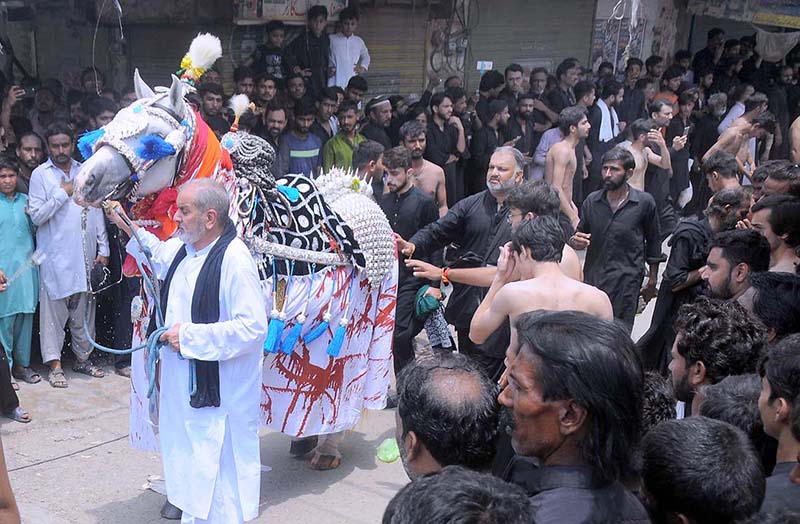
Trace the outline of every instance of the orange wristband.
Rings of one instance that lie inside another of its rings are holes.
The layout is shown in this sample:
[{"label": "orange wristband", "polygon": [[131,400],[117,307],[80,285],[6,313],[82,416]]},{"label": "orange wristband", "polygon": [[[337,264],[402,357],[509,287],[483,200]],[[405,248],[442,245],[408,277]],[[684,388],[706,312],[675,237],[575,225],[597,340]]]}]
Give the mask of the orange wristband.
[{"label": "orange wristband", "polygon": [[448,276],[450,268],[449,267],[445,267],[442,272],[441,282],[445,285],[451,284]]}]

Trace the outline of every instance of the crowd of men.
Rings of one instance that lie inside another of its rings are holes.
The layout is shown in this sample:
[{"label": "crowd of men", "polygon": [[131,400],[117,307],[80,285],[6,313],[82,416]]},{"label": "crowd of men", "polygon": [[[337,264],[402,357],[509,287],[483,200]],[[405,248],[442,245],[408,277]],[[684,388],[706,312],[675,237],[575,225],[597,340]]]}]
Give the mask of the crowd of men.
[{"label": "crowd of men", "polygon": [[[308,10],[308,25],[286,46],[286,26],[270,21],[264,42],[234,73],[235,94],[248,94],[256,109],[242,116],[238,128],[263,137],[276,150],[275,176],[298,172],[313,177],[333,167],[352,170],[370,184],[394,231],[400,257],[394,348],[398,448],[411,481],[387,506],[384,523],[459,522],[613,523],[620,522],[800,522],[800,87],[794,62],[769,63],[755,53],[753,37],[726,40],[722,30],[710,30],[706,47],[694,54],[680,50],[672,57],[630,58],[620,76],[605,62],[594,72],[568,57],[552,71],[515,65],[482,74],[476,98],[468,94],[461,76],[431,79],[423,94],[366,97],[370,59],[366,43],[356,35],[360,13],[351,7],[340,13],[338,32],[327,34],[328,10],[318,5]],[[52,387],[69,386],[60,363],[67,325],[75,371],[99,378],[104,374],[83,328],[115,347],[130,345],[129,303],[139,284],[121,277],[119,231],[97,210],[84,211],[70,199],[81,156],[75,149],[75,135],[100,128],[136,98],[132,88],[117,94],[95,68],[83,73],[81,90],[64,91],[57,81],[43,81],[34,94],[13,85],[7,88],[0,117],[6,154],[0,158],[0,338],[8,368],[0,366],[2,413],[23,423],[31,420],[16,398],[17,380],[35,384],[43,379],[31,365],[31,347],[38,347]],[[221,75],[210,69],[188,99],[219,136],[231,127]],[[651,326],[637,343],[630,338],[634,319],[651,299],[656,300]],[[424,329],[433,352],[417,357],[417,337]],[[114,365],[124,375],[128,364],[122,359]],[[102,287],[95,307],[91,294]]]}]

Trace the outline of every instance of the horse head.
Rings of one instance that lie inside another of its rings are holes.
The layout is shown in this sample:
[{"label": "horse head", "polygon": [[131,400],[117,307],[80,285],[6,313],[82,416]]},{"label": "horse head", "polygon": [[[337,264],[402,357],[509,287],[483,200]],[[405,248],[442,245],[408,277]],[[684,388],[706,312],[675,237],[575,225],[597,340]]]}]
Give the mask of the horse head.
[{"label": "horse head", "polygon": [[180,166],[185,147],[190,143],[195,126],[195,115],[184,99],[185,84],[173,75],[171,87],[151,89],[141,78],[137,69],[134,74],[134,84],[137,101],[118,112],[114,119],[101,129],[87,133],[79,141],[79,147],[87,160],[82,165],[76,180],[75,199],[80,206],[97,205],[103,200],[142,196],[158,192],[171,185]]}]

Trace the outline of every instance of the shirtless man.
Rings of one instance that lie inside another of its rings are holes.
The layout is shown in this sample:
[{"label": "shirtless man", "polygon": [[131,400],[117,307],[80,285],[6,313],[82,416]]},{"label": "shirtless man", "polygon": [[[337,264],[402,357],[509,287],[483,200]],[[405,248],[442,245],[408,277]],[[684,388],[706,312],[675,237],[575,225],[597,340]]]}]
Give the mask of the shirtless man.
[{"label": "shirtless man", "polygon": [[559,116],[559,127],[564,137],[562,141],[553,145],[548,152],[545,161],[544,179],[558,190],[562,211],[569,219],[573,227],[577,227],[579,221],[578,210],[572,200],[573,180],[577,164],[575,149],[581,141],[588,137],[591,126],[589,122],[585,108],[578,106],[572,106],[562,110]]},{"label": "shirtless man", "polygon": [[800,234],[797,230],[797,225],[800,221],[800,198],[787,195],[771,195],[762,198],[751,207],[752,217],[750,221],[754,229],[766,237],[770,246],[770,272],[779,272],[796,273],[800,260],[796,251],[800,245]]},{"label": "shirtless man", "polygon": [[743,117],[734,122],[719,138],[703,157],[703,162],[717,151],[725,151],[735,156],[740,172],[750,179],[756,166],[750,142],[750,138],[761,139],[768,134],[774,133],[775,127],[775,116],[767,110],[748,121]]},{"label": "shirtless man", "polygon": [[800,163],[800,117],[796,118],[790,128],[790,160],[794,163]]},{"label": "shirtless man", "polygon": [[[536,310],[578,310],[608,320],[613,320],[613,312],[610,300],[604,292],[594,287],[577,281],[565,275],[559,265],[565,241],[564,231],[555,217],[542,216],[523,222],[514,234],[511,242],[503,247],[493,282],[486,296],[474,314],[470,329],[470,339],[476,343],[482,343],[509,318],[512,326],[519,314]],[[522,280],[514,282],[513,277],[518,268]],[[513,348],[515,335],[512,327],[512,346]]]},{"label": "shirtless man", "polygon": [[668,151],[664,138],[659,131],[657,123],[651,119],[639,119],[630,124],[631,134],[631,140],[622,142],[620,146],[631,152],[634,158],[636,166],[632,175],[628,181],[629,185],[639,190],[644,191],[645,174],[649,165],[654,164],[666,170],[671,170],[671,159],[669,153],[660,155],[653,152],[649,144],[658,145],[660,151]]},{"label": "shirtless man", "polygon": [[432,196],[437,205],[440,218],[445,216],[448,210],[444,170],[441,167],[423,158],[426,145],[426,129],[424,125],[414,119],[402,125],[399,132],[403,146],[410,150],[412,161],[412,169],[414,185],[421,191]]},{"label": "shirtless man", "polygon": [[[541,216],[549,216],[558,218],[561,214],[559,208],[560,204],[558,192],[544,180],[537,180],[523,183],[511,190],[506,200],[509,211],[508,218],[512,235],[522,222]],[[436,281],[443,280],[443,275],[450,282],[486,288],[490,287],[494,279],[497,268],[493,266],[469,268],[441,268],[417,259],[409,259],[405,261],[406,266],[412,269],[415,277]],[[581,261],[574,249],[565,244],[559,264],[563,273],[573,279],[580,282],[583,278]],[[515,280],[522,278],[517,274]]]}]

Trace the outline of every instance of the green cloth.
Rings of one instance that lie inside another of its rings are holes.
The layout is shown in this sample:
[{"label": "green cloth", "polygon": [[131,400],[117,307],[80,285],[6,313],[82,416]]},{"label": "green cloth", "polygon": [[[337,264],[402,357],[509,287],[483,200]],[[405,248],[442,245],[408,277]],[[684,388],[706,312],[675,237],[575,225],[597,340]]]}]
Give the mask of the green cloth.
[{"label": "green cloth", "polygon": [[5,350],[7,361],[10,367],[16,364],[22,367],[30,367],[30,362],[33,320],[33,314],[20,313],[15,315],[0,317],[0,342]]},{"label": "green cloth", "polygon": [[398,444],[396,438],[387,438],[378,446],[377,453],[377,458],[383,462],[390,463],[394,462],[400,458],[400,454]]},{"label": "green cloth", "polygon": [[[27,195],[20,193],[15,193],[13,198],[9,199],[6,195],[0,194],[0,232],[2,232],[2,241],[0,241],[0,268],[9,279],[22,267],[30,263],[30,259],[34,249],[34,233],[32,224],[28,215],[25,210],[28,205]],[[21,313],[34,313],[38,300],[38,268],[34,266],[24,271],[15,281],[11,282],[7,290],[0,294],[0,318]]]},{"label": "green cloth", "polygon": [[326,174],[333,166],[347,170],[352,168],[352,159],[355,146],[367,140],[363,135],[357,133],[352,144],[344,133],[338,133],[325,143],[323,150],[323,159],[322,163],[323,169]]},{"label": "green cloth", "polygon": [[[421,320],[424,319],[439,308],[440,301],[430,295],[425,295],[430,286],[426,285],[420,288],[416,294],[415,301],[415,317]],[[444,293],[442,299],[444,301]]]}]

